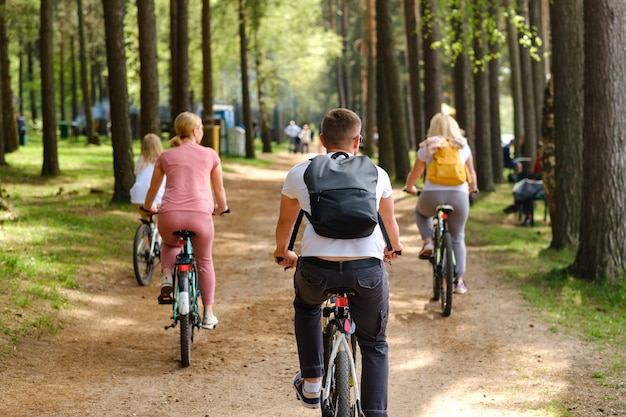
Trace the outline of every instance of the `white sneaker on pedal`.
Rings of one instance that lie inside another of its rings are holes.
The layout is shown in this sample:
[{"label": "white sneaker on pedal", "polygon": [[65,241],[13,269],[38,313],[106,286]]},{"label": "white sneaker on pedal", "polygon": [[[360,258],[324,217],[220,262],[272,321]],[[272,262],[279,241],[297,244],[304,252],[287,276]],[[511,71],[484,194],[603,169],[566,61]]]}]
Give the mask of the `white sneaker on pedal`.
[{"label": "white sneaker on pedal", "polygon": [[161,286],[161,295],[164,296],[168,296],[172,293],[173,287],[173,280],[172,276],[166,275],[164,275],[162,279]]},{"label": "white sneaker on pedal", "polygon": [[214,329],[218,323],[218,319],[217,318],[213,313],[214,312],[204,312],[203,317],[202,324],[202,328],[209,329]]}]

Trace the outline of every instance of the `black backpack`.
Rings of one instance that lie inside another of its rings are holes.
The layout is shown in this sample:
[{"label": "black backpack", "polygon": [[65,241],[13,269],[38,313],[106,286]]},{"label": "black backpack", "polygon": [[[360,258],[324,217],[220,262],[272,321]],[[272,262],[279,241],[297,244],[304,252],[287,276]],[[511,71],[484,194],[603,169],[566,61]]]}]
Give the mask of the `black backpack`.
[{"label": "black backpack", "polygon": [[[367,156],[350,156],[342,152],[338,152],[329,157],[325,155],[318,155],[312,159],[304,174],[304,180],[309,192],[311,209],[311,214],[302,210],[295,225],[292,237],[292,242],[294,241],[303,215],[306,215],[318,235],[330,238],[343,239],[363,238],[372,234],[375,228],[379,223],[389,248],[388,237],[377,210],[376,191],[376,186],[378,179],[378,169]],[[340,154],[346,157],[339,159]]]}]

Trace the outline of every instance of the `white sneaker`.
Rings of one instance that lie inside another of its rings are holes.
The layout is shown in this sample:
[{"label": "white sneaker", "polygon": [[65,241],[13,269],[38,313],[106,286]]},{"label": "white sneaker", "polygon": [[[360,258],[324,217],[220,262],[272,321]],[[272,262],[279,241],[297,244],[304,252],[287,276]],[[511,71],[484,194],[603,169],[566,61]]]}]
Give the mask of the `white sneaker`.
[{"label": "white sneaker", "polygon": [[421,259],[429,259],[433,252],[434,248],[433,243],[425,243],[423,247],[418,256]]},{"label": "white sneaker", "polygon": [[213,313],[214,312],[204,312],[203,317],[202,324],[202,328],[209,329],[214,329],[218,323],[218,319],[217,318]]},{"label": "white sneaker", "polygon": [[168,296],[172,293],[173,287],[173,280],[172,276],[166,275],[164,275],[162,279],[161,288],[161,295],[164,296]]}]

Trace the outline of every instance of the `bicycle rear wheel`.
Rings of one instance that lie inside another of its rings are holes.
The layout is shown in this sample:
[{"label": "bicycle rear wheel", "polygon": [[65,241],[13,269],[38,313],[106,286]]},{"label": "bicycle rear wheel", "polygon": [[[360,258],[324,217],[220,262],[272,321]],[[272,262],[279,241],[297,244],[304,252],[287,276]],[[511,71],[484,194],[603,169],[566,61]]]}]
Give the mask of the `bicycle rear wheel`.
[{"label": "bicycle rear wheel", "polygon": [[335,371],[334,375],[335,381],[335,398],[333,402],[336,406],[336,417],[352,417],[352,408],[350,400],[350,363],[349,365],[350,358],[348,352],[344,351],[339,351],[335,360]]},{"label": "bicycle rear wheel", "polygon": [[446,232],[443,237],[442,248],[442,259],[441,282],[441,300],[442,314],[445,318],[451,314],[453,289],[454,283],[454,259],[452,239],[450,234]]},{"label": "bicycle rear wheel", "polygon": [[433,290],[433,294],[432,301],[438,301],[440,297],[441,289],[441,277],[440,268],[438,267],[439,255],[440,257],[439,248],[439,244],[437,236],[438,232],[437,227],[434,227],[433,230],[434,248],[433,253],[430,258],[433,270],[432,280]]},{"label": "bicycle rear wheel", "polygon": [[133,262],[135,277],[139,285],[145,286],[149,284],[151,281],[154,269],[154,257],[150,252],[152,238],[149,224],[141,223],[138,227],[135,234],[133,249]]},{"label": "bicycle rear wheel", "polygon": [[189,290],[189,272],[179,272],[178,275],[179,282],[178,283],[179,288],[178,301],[178,317],[180,328],[181,366],[184,367],[188,367],[191,363],[191,348],[193,337],[193,323],[192,319],[193,315],[191,308],[193,304],[192,296]]}]

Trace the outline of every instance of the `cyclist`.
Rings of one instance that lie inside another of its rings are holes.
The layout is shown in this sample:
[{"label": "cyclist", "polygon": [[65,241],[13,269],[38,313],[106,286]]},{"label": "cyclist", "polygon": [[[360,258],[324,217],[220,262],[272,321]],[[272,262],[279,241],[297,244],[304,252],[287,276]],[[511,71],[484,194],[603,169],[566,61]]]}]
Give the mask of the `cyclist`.
[{"label": "cyclist", "polygon": [[[356,296],[350,296],[349,302],[351,314],[356,324],[356,334],[362,353],[362,396],[363,412],[368,416],[387,417],[388,365],[388,347],[386,339],[386,329],[388,318],[389,292],[387,274],[383,261],[397,258],[396,252],[402,249],[399,236],[399,229],[395,219],[391,185],[389,177],[383,169],[377,167],[378,175],[376,194],[380,214],[387,230],[393,249],[387,250],[382,234],[378,228],[368,237],[356,239],[335,239],[323,237],[316,234],[311,224],[306,219],[302,245],[302,257],[298,257],[295,252],[288,250],[291,234],[301,209],[310,212],[310,202],[308,190],[304,180],[304,172],[311,161],[307,160],[293,167],[287,175],[282,191],[279,217],[276,229],[276,246],[274,257],[283,258],[279,265],[297,268],[294,275],[295,297],[294,301],[295,317],[295,332],[300,364],[300,370],[293,379],[293,386],[302,405],[309,408],[320,407],[321,378],[324,371],[322,330],[321,325],[321,305],[327,299],[326,290],[335,287],[349,287],[355,289]],[[323,119],[320,140],[330,156],[337,152],[353,155],[357,153],[360,142],[361,120],[355,113],[347,109],[333,109]]]},{"label": "cyclist", "polygon": [[[131,200],[135,208],[142,218],[149,219],[147,213],[141,210],[145,200],[146,194],[149,188],[156,160],[163,151],[163,149],[160,137],[153,133],[149,133],[142,138],[141,145],[141,154],[138,158],[135,165],[135,172],[136,178],[135,182],[130,190]],[[165,189],[165,182],[164,180],[159,189],[155,198],[157,206],[161,204],[161,200]]]},{"label": "cyclist", "polygon": [[204,309],[202,328],[213,329],[219,321],[212,311],[215,291],[215,274],[212,257],[212,247],[214,236],[214,227],[212,214],[222,214],[228,210],[219,155],[212,149],[200,145],[203,135],[202,121],[198,115],[190,112],[183,112],[176,117],[174,124],[176,135],[170,142],[172,147],[160,155],[156,162],[150,188],[146,196],[145,205],[151,212],[156,213],[155,196],[164,176],[167,175],[166,187],[159,213],[159,222],[158,227],[164,243],[161,252],[161,260],[163,276],[161,287],[161,295],[169,295],[174,287],[172,273],[177,255],[180,251],[178,240],[172,233],[177,230],[186,229],[195,232],[192,242],[198,268],[199,285]]},{"label": "cyclist", "polygon": [[467,293],[467,287],[464,281],[464,276],[466,268],[465,226],[469,213],[469,198],[468,193],[477,193],[476,178],[471,150],[463,133],[455,119],[449,115],[438,112],[431,120],[426,140],[420,143],[415,162],[413,167],[406,179],[405,190],[412,194],[417,195],[416,183],[430,162],[438,146],[438,140],[444,138],[451,138],[454,145],[459,148],[459,154],[469,174],[469,181],[457,186],[453,186],[434,184],[426,179],[420,197],[417,202],[415,212],[416,223],[424,243],[423,247],[419,254],[420,259],[428,259],[434,250],[432,236],[433,218],[436,213],[436,206],[444,204],[451,204],[455,209],[449,216],[448,221],[449,231],[451,235],[456,262],[456,277],[455,292],[461,294]]}]

